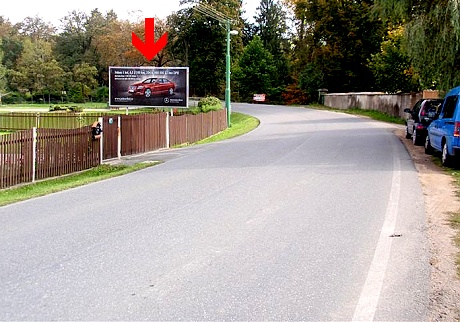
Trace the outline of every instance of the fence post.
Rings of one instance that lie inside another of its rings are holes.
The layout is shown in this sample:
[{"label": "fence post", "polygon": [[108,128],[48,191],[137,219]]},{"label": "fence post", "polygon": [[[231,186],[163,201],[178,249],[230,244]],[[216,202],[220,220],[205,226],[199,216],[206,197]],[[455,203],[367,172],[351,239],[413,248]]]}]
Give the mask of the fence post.
[{"label": "fence post", "polygon": [[37,128],[35,127],[33,127],[32,132],[33,136],[32,147],[32,182],[35,182],[36,165],[37,155],[37,148],[36,150],[37,144]]},{"label": "fence post", "polygon": [[121,159],[121,146],[122,142],[121,133],[121,116],[118,116],[118,120],[117,137],[117,153],[118,159]]},{"label": "fence post", "polygon": [[166,148],[170,148],[170,118],[169,113],[166,113]]},{"label": "fence post", "polygon": [[103,158],[103,142],[104,138],[103,131],[103,119],[104,118],[100,117],[97,119],[101,126],[101,137],[99,141],[100,141],[100,152],[99,150],[100,156],[100,164],[102,164]]}]

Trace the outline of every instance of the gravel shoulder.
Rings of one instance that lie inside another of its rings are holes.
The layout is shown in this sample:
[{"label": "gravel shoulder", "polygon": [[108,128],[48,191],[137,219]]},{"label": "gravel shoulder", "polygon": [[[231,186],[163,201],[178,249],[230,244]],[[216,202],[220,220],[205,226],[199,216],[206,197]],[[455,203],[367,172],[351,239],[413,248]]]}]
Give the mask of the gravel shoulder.
[{"label": "gravel shoulder", "polygon": [[399,128],[394,132],[403,143],[410,154],[416,167],[425,197],[425,206],[431,250],[431,267],[430,313],[429,321],[460,321],[460,278],[457,273],[456,257],[460,250],[454,243],[454,238],[458,232],[449,225],[451,213],[460,212],[460,201],[455,192],[459,190],[455,185],[451,176],[442,168],[433,163],[433,156],[425,154],[423,146],[414,146],[411,141],[405,138],[404,128]]}]

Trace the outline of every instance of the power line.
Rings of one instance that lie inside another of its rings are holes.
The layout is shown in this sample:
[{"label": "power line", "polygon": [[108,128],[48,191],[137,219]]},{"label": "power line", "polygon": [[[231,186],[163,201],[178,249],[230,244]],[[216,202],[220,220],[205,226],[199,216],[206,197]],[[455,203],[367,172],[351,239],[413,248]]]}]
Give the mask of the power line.
[{"label": "power line", "polygon": [[193,7],[193,9],[204,15],[214,19],[224,24],[231,22],[231,20],[229,17],[218,11],[216,9],[209,5],[204,3],[199,3],[197,6]]}]

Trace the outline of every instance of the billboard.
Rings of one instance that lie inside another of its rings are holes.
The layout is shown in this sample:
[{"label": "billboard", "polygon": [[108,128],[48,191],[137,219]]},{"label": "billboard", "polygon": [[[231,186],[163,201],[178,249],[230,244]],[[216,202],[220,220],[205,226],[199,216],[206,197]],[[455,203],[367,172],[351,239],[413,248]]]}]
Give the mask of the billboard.
[{"label": "billboard", "polygon": [[109,67],[109,105],[119,107],[140,106],[138,107],[183,108],[188,108],[189,84],[189,72],[188,67]]}]

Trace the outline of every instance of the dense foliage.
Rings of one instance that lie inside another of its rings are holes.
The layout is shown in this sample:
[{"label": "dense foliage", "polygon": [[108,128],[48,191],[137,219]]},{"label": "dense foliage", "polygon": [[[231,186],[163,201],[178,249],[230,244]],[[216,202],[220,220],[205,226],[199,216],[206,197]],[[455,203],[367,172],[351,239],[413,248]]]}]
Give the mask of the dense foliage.
[{"label": "dense foliage", "polygon": [[42,103],[108,101],[108,66],[188,66],[190,70],[190,94],[194,96],[210,96],[224,98],[226,66],[226,27],[222,19],[230,21],[231,29],[239,32],[231,37],[231,94],[233,100],[249,101],[254,93],[265,93],[271,102],[302,103],[318,100],[318,89],[325,88],[332,92],[359,91],[410,92],[425,89],[446,90],[460,83],[459,62],[460,13],[458,0],[353,0],[261,0],[252,19],[243,19],[244,9],[243,0],[200,0],[200,4],[218,12],[220,19],[196,9],[197,0],[181,0],[188,6],[164,19],[155,19],[156,39],[167,31],[169,35],[168,45],[151,61],[146,60],[131,44],[131,32],[142,38],[144,34],[144,19],[139,17],[136,21],[120,20],[112,10],[104,14],[95,9],[89,13],[74,11],[62,17],[60,26],[54,26],[42,20],[39,16],[26,18],[20,23],[12,24],[7,17],[0,16],[0,102],[38,102]]},{"label": "dense foliage", "polygon": [[208,96],[203,98],[198,102],[197,107],[198,107],[200,112],[205,113],[207,113],[211,111],[215,111],[219,110],[223,108],[221,100],[216,97],[210,96]]},{"label": "dense foliage", "polygon": [[404,31],[403,41],[405,50],[415,71],[419,76],[420,87],[446,90],[460,84],[460,47],[459,43],[460,33],[460,4],[458,0],[432,0],[428,1],[420,0],[375,0],[376,9],[387,24],[403,27]]}]

